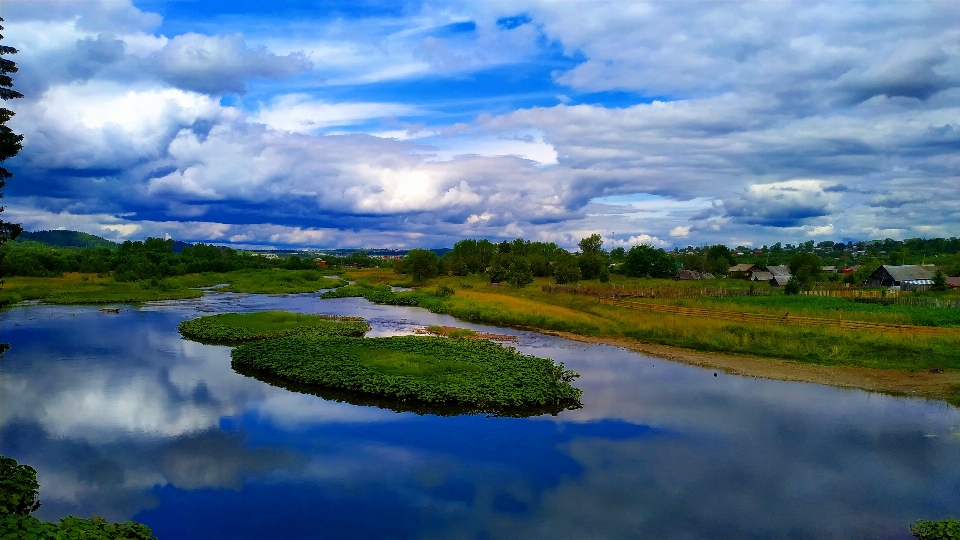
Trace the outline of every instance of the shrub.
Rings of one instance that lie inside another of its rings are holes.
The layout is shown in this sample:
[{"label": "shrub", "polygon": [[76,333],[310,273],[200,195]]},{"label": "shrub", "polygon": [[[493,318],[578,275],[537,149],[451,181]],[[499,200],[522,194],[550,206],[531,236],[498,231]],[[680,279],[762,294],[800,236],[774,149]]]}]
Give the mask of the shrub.
[{"label": "shrub", "polygon": [[455,290],[451,287],[445,284],[440,284],[436,289],[434,294],[438,297],[442,298],[446,298],[455,295]]},{"label": "shrub", "polygon": [[788,281],[784,287],[784,293],[788,295],[798,295],[801,291],[802,287],[801,283],[796,276],[792,276]]},{"label": "shrub", "polygon": [[940,521],[930,521],[918,520],[911,525],[911,532],[916,540],[960,540],[960,521],[952,518],[948,518]]}]

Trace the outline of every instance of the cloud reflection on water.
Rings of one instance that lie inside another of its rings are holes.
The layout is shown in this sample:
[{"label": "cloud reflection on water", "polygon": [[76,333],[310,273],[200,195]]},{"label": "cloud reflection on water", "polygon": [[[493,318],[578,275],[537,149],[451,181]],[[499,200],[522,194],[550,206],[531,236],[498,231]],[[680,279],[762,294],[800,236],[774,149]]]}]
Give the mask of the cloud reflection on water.
[{"label": "cloud reflection on water", "polygon": [[[4,339],[14,345],[1,364],[0,451],[37,467],[42,485],[42,517],[96,513],[112,519],[142,519],[179,539],[184,530],[170,528],[175,521],[200,536],[220,533],[227,515],[239,523],[235,538],[252,538],[278,516],[287,516],[281,526],[294,535],[324,521],[328,536],[349,532],[350,523],[373,536],[385,533],[371,522],[393,516],[395,536],[574,538],[591,537],[904,537],[912,519],[942,517],[960,505],[958,410],[946,405],[818,386],[729,376],[649,358],[615,348],[566,342],[552,337],[522,334],[521,351],[557,359],[583,373],[584,409],[531,419],[420,416],[321,400],[315,396],[289,392],[234,373],[229,366],[229,349],[181,341],[174,328],[195,308],[177,304],[106,316],[91,308],[31,307],[4,312]],[[325,303],[308,296],[204,300],[219,309],[285,308],[377,316],[384,333],[450,320],[420,310],[374,307],[358,302]],[[277,496],[283,494],[273,517],[255,509],[256,501]],[[310,504],[311,513],[291,513],[297,504]]]}]

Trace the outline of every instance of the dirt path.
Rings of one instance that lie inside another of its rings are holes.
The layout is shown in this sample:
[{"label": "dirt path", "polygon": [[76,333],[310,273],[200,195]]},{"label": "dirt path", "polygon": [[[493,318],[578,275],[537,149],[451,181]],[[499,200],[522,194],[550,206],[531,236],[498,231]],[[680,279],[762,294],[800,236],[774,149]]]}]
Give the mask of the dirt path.
[{"label": "dirt path", "polygon": [[620,347],[647,355],[731,374],[788,381],[805,382],[932,399],[943,400],[953,397],[960,386],[960,371],[948,371],[936,373],[925,371],[917,372],[842,366],[826,366],[774,359],[709,353],[641,342],[627,338],[583,336],[565,332],[545,330],[535,330],[541,333],[582,342],[605,344]]}]

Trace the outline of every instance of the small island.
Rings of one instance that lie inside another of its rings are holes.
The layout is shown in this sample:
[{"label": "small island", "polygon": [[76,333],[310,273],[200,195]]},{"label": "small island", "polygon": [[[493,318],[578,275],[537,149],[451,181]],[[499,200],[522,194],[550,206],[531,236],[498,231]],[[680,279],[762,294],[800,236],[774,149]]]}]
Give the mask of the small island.
[{"label": "small island", "polygon": [[261,372],[300,384],[438,405],[469,406],[479,411],[495,412],[507,408],[540,407],[547,405],[578,406],[582,392],[569,383],[579,375],[548,359],[521,354],[513,349],[483,340],[418,336],[366,338],[296,336],[262,341],[239,346],[232,351],[232,366],[238,372]]},{"label": "small island", "polygon": [[275,310],[249,313],[227,313],[201,317],[179,323],[178,330],[185,338],[200,342],[216,344],[234,344],[295,335],[326,336],[342,336],[363,337],[371,326],[360,317],[341,317],[325,315],[303,314]]},{"label": "small island", "polygon": [[519,409],[554,412],[580,406],[581,391],[569,383],[580,375],[551,360],[522,354],[512,348],[493,343],[469,330],[435,327],[433,336],[405,336],[381,338],[364,338],[370,326],[361,318],[291,313],[283,310],[246,313],[227,313],[201,317],[180,323],[179,331],[185,338],[205,343],[238,345],[231,353],[233,370],[244,375],[270,380],[272,384],[296,386],[298,390],[332,391],[376,399],[378,403],[394,402],[404,410],[439,410],[447,408],[461,412],[517,413]]}]

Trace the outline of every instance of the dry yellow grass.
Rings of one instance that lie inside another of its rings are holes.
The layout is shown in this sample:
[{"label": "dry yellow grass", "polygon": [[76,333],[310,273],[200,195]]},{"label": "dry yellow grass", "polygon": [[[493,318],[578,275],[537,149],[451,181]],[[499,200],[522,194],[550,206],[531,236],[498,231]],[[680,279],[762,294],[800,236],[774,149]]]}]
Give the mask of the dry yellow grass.
[{"label": "dry yellow grass", "polygon": [[588,324],[600,326],[604,325],[608,322],[602,318],[588,313],[539,301],[496,292],[484,292],[469,290],[456,291],[458,297],[474,300],[486,303],[494,303],[506,310],[522,313],[567,320],[576,320]]}]

